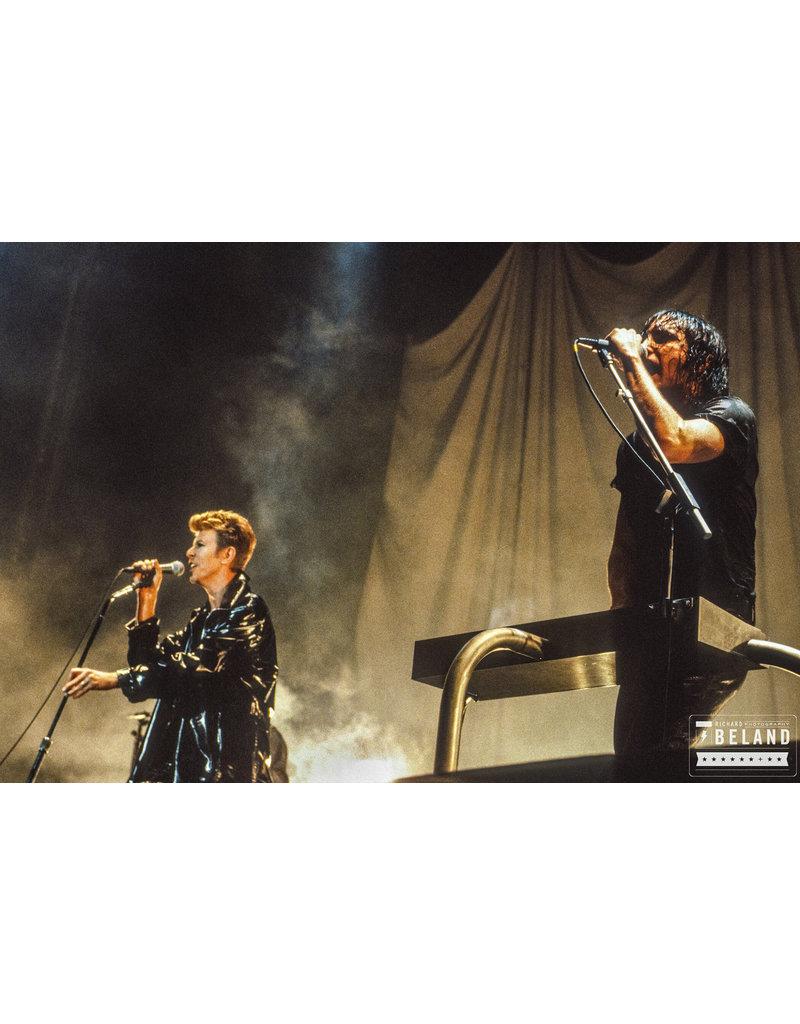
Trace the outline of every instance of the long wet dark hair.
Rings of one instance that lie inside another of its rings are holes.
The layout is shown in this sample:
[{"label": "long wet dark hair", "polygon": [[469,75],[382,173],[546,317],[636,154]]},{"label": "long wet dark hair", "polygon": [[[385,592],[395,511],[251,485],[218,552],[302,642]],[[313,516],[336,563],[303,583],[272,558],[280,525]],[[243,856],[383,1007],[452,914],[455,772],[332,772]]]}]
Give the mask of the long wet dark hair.
[{"label": "long wet dark hair", "polygon": [[688,348],[687,357],[679,375],[683,401],[687,407],[696,406],[709,399],[728,394],[728,371],[729,361],[727,347],[722,335],[712,324],[693,314],[676,309],[664,309],[650,316],[643,327],[645,336],[650,330],[664,330],[673,333],[678,329],[684,334]]}]

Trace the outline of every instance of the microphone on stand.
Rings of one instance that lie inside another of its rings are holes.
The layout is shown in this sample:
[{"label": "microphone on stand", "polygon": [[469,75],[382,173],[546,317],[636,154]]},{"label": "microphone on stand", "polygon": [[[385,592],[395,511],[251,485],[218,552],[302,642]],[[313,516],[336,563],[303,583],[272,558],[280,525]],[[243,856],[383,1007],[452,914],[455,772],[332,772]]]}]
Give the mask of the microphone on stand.
[{"label": "microphone on stand", "polygon": [[[611,342],[606,339],[589,338],[579,337],[573,343],[573,348],[586,348],[598,352],[611,352]],[[640,346],[639,353],[642,359],[646,361],[647,351],[644,341]]]},{"label": "microphone on stand", "polygon": [[[185,572],[185,566],[181,561],[177,560],[172,562],[161,564],[161,569],[164,574],[180,576]],[[122,572],[128,574],[142,571],[134,566],[128,566],[123,568]]]},{"label": "microphone on stand", "polygon": [[[111,595],[110,601],[112,602],[135,591],[140,588],[149,585],[153,573],[144,573],[141,579],[122,588]],[[185,571],[185,566],[181,561],[177,560],[161,566],[162,572],[169,575],[181,576]],[[134,573],[142,571],[132,566],[122,568],[121,572],[126,573]]]}]

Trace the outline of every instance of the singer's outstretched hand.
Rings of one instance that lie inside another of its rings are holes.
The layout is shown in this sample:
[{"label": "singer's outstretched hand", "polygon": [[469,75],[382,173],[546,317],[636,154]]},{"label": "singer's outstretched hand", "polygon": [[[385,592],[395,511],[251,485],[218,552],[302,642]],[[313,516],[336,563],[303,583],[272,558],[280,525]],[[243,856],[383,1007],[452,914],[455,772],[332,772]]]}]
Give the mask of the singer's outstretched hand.
[{"label": "singer's outstretched hand", "polygon": [[612,352],[623,361],[641,358],[642,350],[642,336],[632,329],[614,328],[606,337],[612,344]]},{"label": "singer's outstretched hand", "polygon": [[74,698],[80,697],[91,690],[107,690],[116,688],[118,684],[117,672],[103,672],[84,667],[71,669],[69,682],[64,686],[62,692],[68,696]]},{"label": "singer's outstretched hand", "polygon": [[137,570],[133,578],[137,581],[144,579],[146,583],[137,590],[137,620],[141,622],[147,620],[155,615],[158,592],[162,582],[163,574],[159,561],[155,559],[143,559],[133,563],[133,567]]}]

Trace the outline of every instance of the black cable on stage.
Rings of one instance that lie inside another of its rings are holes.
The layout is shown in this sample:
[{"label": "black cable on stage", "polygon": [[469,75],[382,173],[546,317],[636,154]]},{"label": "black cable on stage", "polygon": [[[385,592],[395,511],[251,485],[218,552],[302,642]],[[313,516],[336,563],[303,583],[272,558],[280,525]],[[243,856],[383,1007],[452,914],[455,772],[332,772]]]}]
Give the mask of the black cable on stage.
[{"label": "black cable on stage", "polygon": [[117,581],[123,573],[121,569],[114,577],[104,593],[101,601],[87,626],[81,634],[77,643],[48,693],[31,719],[18,737],[0,760],[0,768],[21,741],[32,726],[48,702],[65,673],[74,659],[109,595],[110,595]]},{"label": "black cable on stage", "polygon": [[664,489],[668,486],[655,470],[641,456],[615,423],[613,419],[604,406],[594,389],[582,365],[576,345],[573,350],[576,361],[581,374],[590,392],[603,414],[614,430],[634,455]]}]

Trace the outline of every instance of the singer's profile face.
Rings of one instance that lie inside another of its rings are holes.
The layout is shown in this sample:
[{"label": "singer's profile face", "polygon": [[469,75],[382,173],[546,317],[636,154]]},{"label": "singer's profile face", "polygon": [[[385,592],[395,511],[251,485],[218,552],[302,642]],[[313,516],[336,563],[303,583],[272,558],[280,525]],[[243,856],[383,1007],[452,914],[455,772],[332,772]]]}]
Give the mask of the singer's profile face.
[{"label": "singer's profile face", "polygon": [[688,348],[685,336],[681,330],[653,326],[644,339],[647,354],[646,364],[654,382],[661,391],[680,387],[680,371],[686,360]]},{"label": "singer's profile face", "polygon": [[204,529],[194,533],[194,540],[186,553],[190,572],[188,581],[201,585],[214,579],[227,566],[220,556],[217,532],[212,529]]}]

